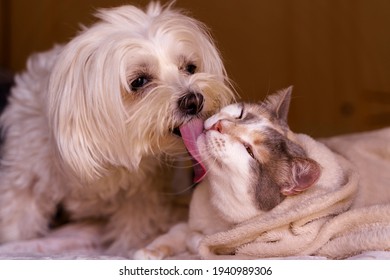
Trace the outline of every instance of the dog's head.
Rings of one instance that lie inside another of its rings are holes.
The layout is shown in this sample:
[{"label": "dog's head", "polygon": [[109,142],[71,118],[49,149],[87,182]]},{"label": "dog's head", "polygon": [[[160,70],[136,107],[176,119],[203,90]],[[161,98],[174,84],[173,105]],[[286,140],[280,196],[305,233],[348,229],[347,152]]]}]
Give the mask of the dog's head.
[{"label": "dog's head", "polygon": [[97,14],[101,21],[84,30],[64,47],[52,72],[49,83],[48,110],[50,127],[60,155],[66,165],[83,179],[90,180],[102,175],[105,170],[113,166],[119,166],[134,170],[145,155],[167,153],[172,147],[180,145],[181,139],[174,134],[178,127],[195,117],[205,118],[223,106],[231,102],[234,96],[230,87],[221,58],[205,26],[199,22],[168,6],[164,8],[157,3],[151,3],[145,12],[133,6],[125,6],[101,11]]}]

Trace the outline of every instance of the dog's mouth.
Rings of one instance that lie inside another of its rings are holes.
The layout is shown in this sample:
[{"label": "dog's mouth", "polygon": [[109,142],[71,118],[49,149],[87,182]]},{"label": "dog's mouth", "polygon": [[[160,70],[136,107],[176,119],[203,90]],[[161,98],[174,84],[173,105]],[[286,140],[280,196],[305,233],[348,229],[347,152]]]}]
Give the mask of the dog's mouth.
[{"label": "dog's mouth", "polygon": [[181,137],[189,153],[192,157],[194,162],[194,182],[197,183],[201,181],[205,177],[206,173],[206,169],[203,163],[202,163],[200,155],[197,144],[197,139],[204,129],[203,120],[199,118],[194,118],[189,121],[183,124],[176,128],[172,132],[176,135]]},{"label": "dog's mouth", "polygon": [[180,127],[175,127],[172,131],[173,134],[179,137],[182,137],[180,130]]}]

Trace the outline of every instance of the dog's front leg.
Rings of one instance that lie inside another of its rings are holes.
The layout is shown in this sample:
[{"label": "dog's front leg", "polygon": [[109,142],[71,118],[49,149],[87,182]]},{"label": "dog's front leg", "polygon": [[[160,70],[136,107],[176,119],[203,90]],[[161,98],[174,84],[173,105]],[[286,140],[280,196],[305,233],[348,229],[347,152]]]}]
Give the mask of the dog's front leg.
[{"label": "dog's front leg", "polygon": [[28,174],[22,172],[18,173],[15,171],[4,170],[0,175],[0,243],[23,240],[40,237],[46,234],[49,228],[49,222],[55,213],[57,201],[50,193],[41,191],[45,189],[46,185],[42,185],[46,182],[35,174]]},{"label": "dog's front leg", "polygon": [[106,226],[104,236],[105,241],[109,246],[107,254],[120,255],[131,258],[133,254],[136,250],[145,246],[152,240],[159,235],[167,231],[171,225],[177,222],[175,215],[177,211],[173,211],[171,197],[163,194],[152,188],[143,187],[138,193],[122,201],[120,206],[114,214],[110,218]]},{"label": "dog's front leg", "polygon": [[167,233],[160,236],[144,248],[136,251],[133,257],[135,259],[144,259],[157,260],[162,259],[173,256],[186,251],[186,240],[189,235],[189,228],[187,223],[179,223],[171,228]]}]

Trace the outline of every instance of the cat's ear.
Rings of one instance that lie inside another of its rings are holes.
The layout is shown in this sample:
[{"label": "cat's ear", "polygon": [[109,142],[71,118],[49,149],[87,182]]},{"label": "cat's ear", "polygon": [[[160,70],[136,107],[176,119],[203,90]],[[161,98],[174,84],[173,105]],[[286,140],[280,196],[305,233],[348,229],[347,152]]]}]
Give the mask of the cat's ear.
[{"label": "cat's ear", "polygon": [[281,194],[288,196],[295,195],[305,190],[314,185],[314,184],[319,178],[321,174],[321,169],[319,164],[315,161],[308,158],[303,158],[297,157],[292,159],[291,166],[291,180],[285,183],[281,188]]},{"label": "cat's ear", "polygon": [[267,107],[273,112],[274,112],[277,118],[286,124],[287,124],[287,120],[293,86],[289,87],[281,90],[267,97],[266,101],[267,103]]}]

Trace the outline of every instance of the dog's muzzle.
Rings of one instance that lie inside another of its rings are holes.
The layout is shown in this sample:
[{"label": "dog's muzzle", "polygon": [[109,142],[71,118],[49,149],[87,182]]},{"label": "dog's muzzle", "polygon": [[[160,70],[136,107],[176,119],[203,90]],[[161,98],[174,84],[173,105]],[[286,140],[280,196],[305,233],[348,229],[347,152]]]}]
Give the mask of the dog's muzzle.
[{"label": "dog's muzzle", "polygon": [[202,94],[194,92],[190,92],[178,100],[178,106],[181,112],[182,112],[187,115],[196,115],[202,111],[204,103],[204,98]]},{"label": "dog's muzzle", "polygon": [[[178,107],[179,109],[184,115],[189,116],[195,116],[201,112],[204,106],[204,98],[202,94],[195,92],[190,92],[178,99]],[[173,134],[174,134],[180,137],[182,136],[179,127],[177,127],[172,130]]]}]

